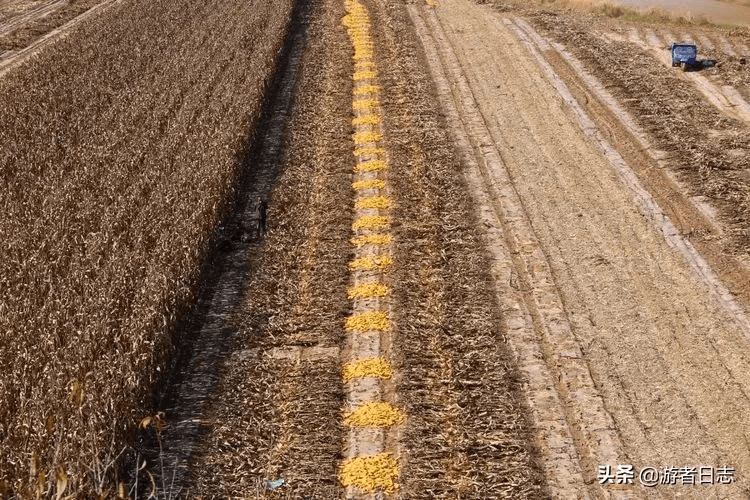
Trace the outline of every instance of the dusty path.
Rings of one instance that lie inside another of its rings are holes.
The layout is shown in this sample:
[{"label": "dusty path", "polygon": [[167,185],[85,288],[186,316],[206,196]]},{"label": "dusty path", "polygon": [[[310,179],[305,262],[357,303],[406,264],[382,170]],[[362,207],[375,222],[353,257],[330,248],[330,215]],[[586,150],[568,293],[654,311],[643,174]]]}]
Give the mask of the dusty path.
[{"label": "dusty path", "polygon": [[[532,322],[509,333],[529,382],[527,393],[538,421],[560,423],[553,407],[544,409],[543,374],[532,369],[533,356],[520,350],[531,338],[537,342],[565,411],[566,428],[540,427],[539,437],[551,486],[562,498],[589,493],[594,496],[670,496],[681,494],[698,498],[741,497],[750,460],[745,429],[750,419],[748,343],[743,331],[679,251],[669,244],[614,167],[623,158],[602,148],[608,143],[596,133],[595,126],[560,97],[565,85],[553,86],[541,52],[534,57],[516,20],[464,0],[443,1],[438,8],[413,8],[412,13],[449,118],[451,105],[460,113],[451,119],[456,137],[468,137],[466,157],[476,159],[475,194],[478,201],[493,200],[482,208],[486,226],[499,228],[488,236],[511,249],[509,259],[496,254],[496,270],[509,265],[508,283],[521,291],[523,309],[527,310]],[[597,466],[610,465],[615,472],[619,464],[633,464],[636,474],[645,467],[736,467],[736,484],[723,486],[597,486]],[[585,486],[560,472],[559,460],[578,461]]]}]

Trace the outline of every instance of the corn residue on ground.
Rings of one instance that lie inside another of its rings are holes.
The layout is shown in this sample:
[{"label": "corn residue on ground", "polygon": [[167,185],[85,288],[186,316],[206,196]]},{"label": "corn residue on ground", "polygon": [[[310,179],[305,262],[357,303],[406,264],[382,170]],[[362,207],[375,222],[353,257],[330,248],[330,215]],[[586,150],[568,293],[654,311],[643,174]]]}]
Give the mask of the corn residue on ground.
[{"label": "corn residue on ground", "polygon": [[391,207],[392,203],[391,199],[387,197],[383,196],[374,196],[370,197],[361,198],[357,199],[355,203],[355,208],[360,209],[387,209]]},{"label": "corn residue on ground", "polygon": [[353,230],[364,229],[387,229],[390,225],[390,220],[388,217],[380,216],[363,216],[354,221],[353,226]]},{"label": "corn residue on ground", "polygon": [[405,414],[400,410],[389,403],[383,402],[369,402],[362,405],[346,415],[344,420],[348,425],[362,427],[387,427],[402,423],[405,419]]},{"label": "corn residue on ground", "polygon": [[344,365],[342,372],[342,377],[345,382],[357,378],[378,378],[386,380],[391,378],[392,374],[390,363],[383,358],[370,358],[350,362]]},{"label": "corn residue on ground", "polygon": [[380,489],[389,494],[394,493],[398,488],[396,481],[399,474],[398,462],[392,454],[386,453],[378,455],[354,458],[346,461],[342,466],[340,476],[341,482],[346,486],[355,486],[362,490],[370,492]]},{"label": "corn residue on ground", "polygon": [[358,164],[355,168],[355,173],[378,172],[384,171],[388,169],[388,165],[386,161],[377,159],[375,160],[369,160]]},{"label": "corn residue on ground", "polygon": [[[365,353],[372,354],[371,338],[380,337],[374,352],[388,351],[392,329],[390,314],[389,288],[386,274],[392,262],[390,254],[393,199],[388,196],[389,188],[387,180],[388,162],[379,126],[382,122],[380,96],[382,89],[376,81],[375,47],[370,35],[369,16],[364,6],[356,1],[349,0],[344,3],[349,14],[343,19],[354,50],[355,69],[353,75],[352,111],[354,171],[353,192],[364,191],[355,201],[352,244],[355,248],[355,257],[349,264],[352,280],[347,296],[352,302],[352,313],[345,323],[350,358],[341,371],[345,383],[360,379],[371,379],[369,383],[349,385],[348,408],[357,407],[344,413],[343,423],[351,428],[344,462],[340,467],[339,478],[342,485],[355,488],[346,496],[358,498],[356,491],[393,493],[398,487],[397,480],[400,473],[395,446],[387,443],[397,442],[394,435],[377,434],[375,438],[355,431],[356,427],[379,427],[388,429],[406,422],[406,413],[392,404],[387,388],[392,372],[390,361],[381,356],[360,358]],[[381,455],[360,456],[360,449],[386,449]]]},{"label": "corn residue on ground", "polygon": [[348,318],[346,322],[346,331],[361,332],[372,330],[386,331],[389,327],[389,321],[387,315],[383,312],[378,311],[374,312],[367,312],[354,315]]},{"label": "corn residue on ground", "polygon": [[377,269],[384,270],[392,263],[392,259],[387,255],[378,255],[373,257],[374,256],[363,257],[356,259],[349,264],[349,268],[352,270],[372,270]]},{"label": "corn residue on ground", "polygon": [[367,298],[384,297],[388,294],[389,290],[387,285],[380,283],[367,283],[356,286],[349,289],[348,294],[349,299],[358,299]]},{"label": "corn residue on ground", "polygon": [[385,181],[380,179],[370,179],[372,180],[355,181],[352,186],[354,190],[377,189],[383,189],[385,186]]},{"label": "corn residue on ground", "polygon": [[385,246],[389,245],[392,241],[392,236],[385,234],[373,234],[354,238],[351,241],[353,245],[357,247],[361,247],[366,245]]},{"label": "corn residue on ground", "polygon": [[[371,147],[359,147],[354,150],[355,157],[360,157],[365,156],[369,157],[378,156],[384,156],[385,152],[383,148]],[[364,125],[376,125],[380,123],[380,116],[376,114],[369,115],[360,115],[354,118],[352,121],[353,126]]]},{"label": "corn residue on ground", "polygon": [[382,135],[375,132],[368,131],[364,132],[355,133],[353,138],[356,145],[371,143],[377,142],[382,140]]}]

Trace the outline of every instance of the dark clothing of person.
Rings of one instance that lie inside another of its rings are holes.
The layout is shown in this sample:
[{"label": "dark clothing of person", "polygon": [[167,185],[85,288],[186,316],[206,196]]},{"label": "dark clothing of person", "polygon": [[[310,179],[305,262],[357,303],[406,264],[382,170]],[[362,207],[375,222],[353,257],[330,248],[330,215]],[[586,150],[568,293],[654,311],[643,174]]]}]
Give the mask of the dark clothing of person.
[{"label": "dark clothing of person", "polygon": [[260,237],[265,234],[266,230],[267,216],[267,203],[265,200],[261,200],[257,207],[258,215],[258,236]]}]

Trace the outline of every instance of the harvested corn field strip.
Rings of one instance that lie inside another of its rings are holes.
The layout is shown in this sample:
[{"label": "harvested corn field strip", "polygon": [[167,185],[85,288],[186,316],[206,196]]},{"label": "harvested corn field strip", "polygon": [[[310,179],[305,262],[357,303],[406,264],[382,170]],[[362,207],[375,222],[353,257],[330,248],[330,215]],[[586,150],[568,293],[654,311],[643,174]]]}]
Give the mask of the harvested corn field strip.
[{"label": "harvested corn field strip", "polygon": [[398,494],[403,498],[550,498],[532,446],[531,428],[523,401],[523,386],[516,371],[514,356],[506,341],[503,311],[495,294],[490,262],[483,241],[484,226],[473,206],[473,197],[463,180],[464,167],[456,155],[453,139],[441,125],[447,118],[436,97],[429,73],[420,62],[426,58],[404,5],[382,0],[374,1],[372,31],[376,46],[375,61],[382,70],[378,84],[383,88],[380,100],[383,111],[380,130],[388,147],[390,197],[394,198],[392,264],[389,275],[395,330],[390,358],[394,369],[399,408],[408,415],[399,438],[399,445],[404,452],[401,456]]},{"label": "harvested corn field strip", "polygon": [[[388,164],[378,125],[381,121],[379,97],[382,90],[375,80],[375,71],[353,73],[354,88],[352,101],[355,156],[353,191],[367,190],[369,195],[357,198],[353,206],[357,217],[353,223],[355,258],[349,265],[353,284],[348,291],[348,297],[352,302],[352,314],[346,319],[347,345],[342,378],[346,384],[348,406],[357,408],[347,413],[342,422],[351,428],[345,447],[346,461],[340,466],[339,477],[341,484],[347,487],[346,498],[375,498],[383,493],[393,493],[397,489],[398,465],[396,458],[394,427],[404,424],[407,416],[390,401],[394,399],[390,363],[380,355],[390,349],[393,326],[390,319],[391,309],[398,306],[387,301],[389,289],[383,282],[391,260],[386,247],[373,256],[372,242],[387,246],[393,240],[390,234],[392,201],[388,196],[387,170]],[[354,61],[373,70],[374,45],[370,39],[368,14],[363,5],[354,0],[346,0],[348,15],[343,19],[354,48]],[[371,433],[361,428],[382,428],[383,432]],[[360,234],[368,231],[381,231],[376,234]]]},{"label": "harvested corn field strip", "polygon": [[[202,421],[208,430],[197,455],[192,458],[192,486],[184,498],[339,498],[344,490],[338,479],[341,449],[348,430],[342,419],[343,384],[339,350],[344,338],[344,314],[350,308],[346,293],[350,280],[349,267],[353,216],[351,116],[352,68],[349,39],[339,23],[345,14],[341,0],[315,0],[307,4],[310,14],[289,118],[284,135],[282,162],[278,179],[269,200],[268,231],[263,242],[250,255],[252,273],[242,292],[241,302],[235,313],[224,321],[236,329],[235,352],[224,361],[214,396],[208,404]],[[283,484],[275,491],[266,486]]]},{"label": "harvested corn field strip", "polygon": [[213,390],[219,366],[228,355],[237,332],[234,328],[228,328],[225,319],[241,304],[243,284],[252,278],[250,256],[257,255],[257,246],[265,239],[257,221],[257,198],[267,199],[283,160],[280,153],[288,116],[291,109],[301,56],[305,43],[308,13],[298,2],[292,12],[292,25],[287,35],[269,91],[266,95],[262,116],[245,162],[242,177],[238,183],[232,211],[222,224],[220,244],[215,245],[207,260],[213,264],[203,273],[197,305],[177,331],[178,342],[172,368],[166,372],[159,388],[155,412],[165,415],[168,424],[165,429],[147,429],[136,440],[148,443],[147,447],[137,447],[150,466],[142,472],[138,482],[146,485],[152,473],[162,485],[168,479],[173,490],[186,487],[191,473],[188,463],[204,435],[203,408]]},{"label": "harvested corn field strip", "polygon": [[[247,0],[104,0],[109,6],[35,52],[39,57],[4,67],[0,56],[0,393],[0,498],[310,498],[348,500],[495,498],[736,497],[747,491],[750,460],[741,434],[750,422],[750,344],[721,312],[737,293],[750,301],[750,273],[738,272],[747,260],[750,162],[747,124],[736,118],[750,100],[747,62],[741,59],[750,31],[645,26],[513,1],[431,0]],[[691,457],[717,467],[737,467],[736,483],[693,488],[668,484],[649,489],[597,481],[597,465],[690,463]],[[665,64],[666,52],[643,43],[706,35],[717,64],[682,73]],[[718,263],[717,274],[734,280],[709,297],[693,273]],[[38,14],[98,0],[34,0]],[[716,206],[693,206],[682,181]],[[678,253],[692,243],[697,253],[712,248],[713,261],[690,251],[691,264]],[[28,0],[0,0],[2,9]]]}]

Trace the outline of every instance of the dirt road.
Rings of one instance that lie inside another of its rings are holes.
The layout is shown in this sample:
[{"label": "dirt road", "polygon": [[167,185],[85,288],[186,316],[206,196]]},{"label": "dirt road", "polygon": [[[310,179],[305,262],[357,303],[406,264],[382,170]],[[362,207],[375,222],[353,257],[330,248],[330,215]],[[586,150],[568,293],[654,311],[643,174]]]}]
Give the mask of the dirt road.
[{"label": "dirt road", "polygon": [[[593,106],[579,104],[546,58],[551,58],[551,46],[523,21],[464,0],[410,8],[456,142],[462,147],[469,182],[487,228],[488,242],[495,255],[494,270],[506,313],[517,318],[508,333],[528,382],[526,393],[536,421],[548,481],[557,497],[671,497],[677,494],[701,498],[738,498],[747,489],[745,475],[750,465],[746,428],[750,420],[750,348],[745,315],[690,243],[684,240],[592,118]],[[735,484],[700,486],[661,485],[652,489],[639,485],[638,474],[646,467],[736,467]],[[615,472],[620,464],[634,465],[635,485],[598,485],[598,466],[609,466]]]}]

